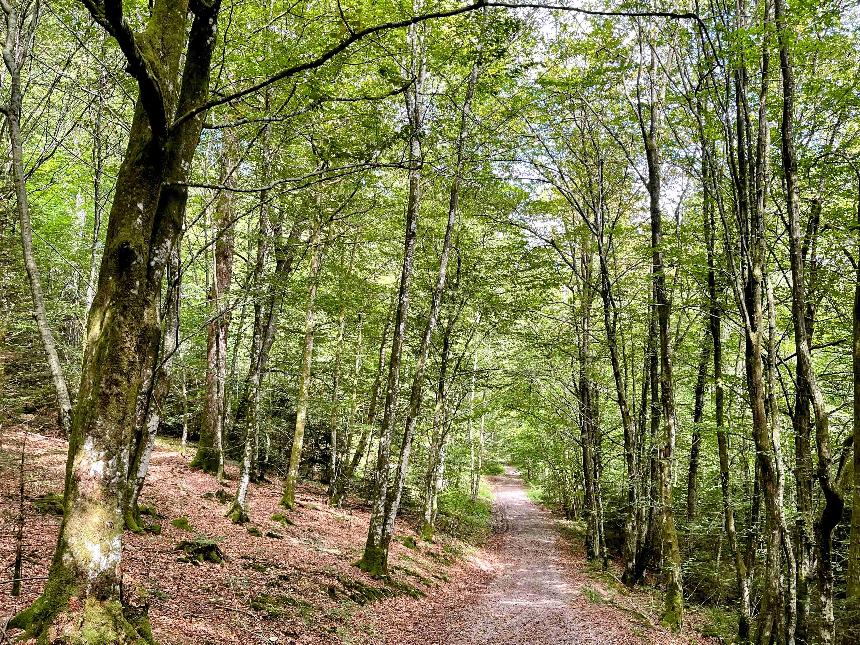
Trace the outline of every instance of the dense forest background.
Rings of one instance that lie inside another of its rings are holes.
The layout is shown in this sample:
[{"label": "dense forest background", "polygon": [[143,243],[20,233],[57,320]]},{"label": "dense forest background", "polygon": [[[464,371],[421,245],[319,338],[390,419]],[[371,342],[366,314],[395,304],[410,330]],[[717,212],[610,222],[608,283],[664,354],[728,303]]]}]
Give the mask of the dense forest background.
[{"label": "dense forest background", "polygon": [[[679,629],[687,603],[706,605],[737,643],[856,643],[860,637],[860,222],[860,80],[857,6],[838,0],[737,0],[733,3],[519,3],[203,0],[0,0],[4,67],[0,71],[0,218],[2,431],[27,429],[70,439],[60,538],[42,596],[11,623],[34,635],[83,634],[94,624],[124,643],[149,638],[120,602],[123,530],[145,530],[139,503],[157,436],[187,445],[192,467],[213,474],[230,494],[226,514],[236,523],[254,522],[253,487],[282,479],[284,511],[294,508],[297,482],[320,481],[334,507],[353,495],[371,510],[361,569],[385,577],[395,518],[403,511],[429,541],[438,530],[439,504],[478,504],[481,473],[515,464],[540,496],[580,527],[589,557],[604,567],[617,562],[626,585],[658,584],[665,594],[663,622]],[[11,477],[26,480],[24,450],[5,456]],[[225,462],[238,468],[225,480]]]}]

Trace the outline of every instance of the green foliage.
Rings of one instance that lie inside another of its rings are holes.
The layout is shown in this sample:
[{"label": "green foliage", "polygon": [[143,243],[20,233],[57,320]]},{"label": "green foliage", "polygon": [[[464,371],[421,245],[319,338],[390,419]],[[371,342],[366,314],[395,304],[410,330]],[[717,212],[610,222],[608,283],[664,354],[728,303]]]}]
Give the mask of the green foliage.
[{"label": "green foliage", "polygon": [[439,518],[438,523],[441,530],[471,542],[480,542],[484,540],[490,535],[492,528],[492,496],[486,484],[482,484],[477,501],[473,501],[468,492],[457,489],[452,489],[445,492],[439,497]]},{"label": "green foliage", "polygon": [[484,475],[495,476],[501,475],[505,473],[505,468],[503,464],[497,461],[491,460],[484,463],[482,472]]}]

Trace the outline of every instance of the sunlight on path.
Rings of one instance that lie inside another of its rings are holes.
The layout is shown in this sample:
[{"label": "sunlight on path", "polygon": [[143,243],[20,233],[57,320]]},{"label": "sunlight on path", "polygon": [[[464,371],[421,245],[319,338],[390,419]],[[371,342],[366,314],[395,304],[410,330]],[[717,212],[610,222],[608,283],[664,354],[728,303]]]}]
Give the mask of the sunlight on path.
[{"label": "sunlight on path", "polygon": [[561,554],[551,516],[528,499],[523,483],[510,468],[505,475],[495,479],[494,485],[496,512],[505,532],[498,550],[504,568],[489,586],[479,603],[464,615],[459,617],[449,629],[449,645],[508,644],[593,644],[613,642],[590,617],[583,616],[570,602],[579,594],[580,584],[567,568]]}]

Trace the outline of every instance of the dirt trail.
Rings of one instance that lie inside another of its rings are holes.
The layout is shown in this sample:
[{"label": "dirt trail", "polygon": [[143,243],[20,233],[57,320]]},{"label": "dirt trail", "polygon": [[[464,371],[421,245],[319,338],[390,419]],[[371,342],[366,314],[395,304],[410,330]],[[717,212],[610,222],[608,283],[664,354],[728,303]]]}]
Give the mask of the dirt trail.
[{"label": "dirt trail", "polygon": [[560,538],[551,515],[528,498],[523,483],[510,468],[505,476],[493,478],[496,517],[502,534],[495,549],[499,562],[499,573],[488,585],[475,605],[451,619],[446,629],[445,645],[488,645],[531,644],[574,645],[638,643],[688,643],[688,638],[671,634],[635,619],[633,613],[595,599],[602,585],[590,579],[583,570],[585,562],[570,551],[570,545]]}]

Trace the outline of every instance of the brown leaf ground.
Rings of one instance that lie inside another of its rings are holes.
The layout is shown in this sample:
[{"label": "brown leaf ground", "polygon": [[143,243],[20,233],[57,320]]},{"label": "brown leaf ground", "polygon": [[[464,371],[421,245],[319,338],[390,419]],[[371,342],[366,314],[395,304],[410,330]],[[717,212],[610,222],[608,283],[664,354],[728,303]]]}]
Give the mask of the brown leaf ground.
[{"label": "brown leaf ground", "polygon": [[[497,533],[479,550],[447,537],[433,544],[421,541],[405,521],[398,525],[398,541],[392,546],[393,580],[386,587],[352,566],[360,557],[369,517],[366,508],[354,502],[341,509],[328,508],[322,487],[305,484],[298,491],[299,508],[288,514],[290,525],[271,518],[279,512],[280,482],[251,487],[250,500],[253,525],[262,538],[224,518],[226,506],[210,495],[220,488],[214,477],[189,469],[190,453],[182,455],[175,445],[161,443],[156,451],[142,501],[160,515],[146,520],[161,526],[161,533],[125,534],[123,592],[132,603],[148,603],[154,634],[162,645],[296,644],[347,643],[354,645],[455,645],[471,643],[658,643],[669,645],[699,641],[689,634],[674,637],[657,627],[647,596],[632,596],[587,574],[582,554],[559,533],[551,516],[527,499],[520,480],[509,477],[495,478]],[[35,433],[26,433],[25,581],[21,597],[12,598],[8,583],[0,587],[0,628],[12,614],[34,600],[42,589],[59,527],[59,516],[37,512],[32,501],[42,494],[61,491],[67,442]],[[3,583],[11,578],[18,499],[18,466],[24,434],[18,428],[0,434],[0,560],[4,568]],[[215,538],[227,558],[223,564],[194,564],[181,561],[176,544],[199,535]],[[364,603],[374,592],[383,598]]]}]

